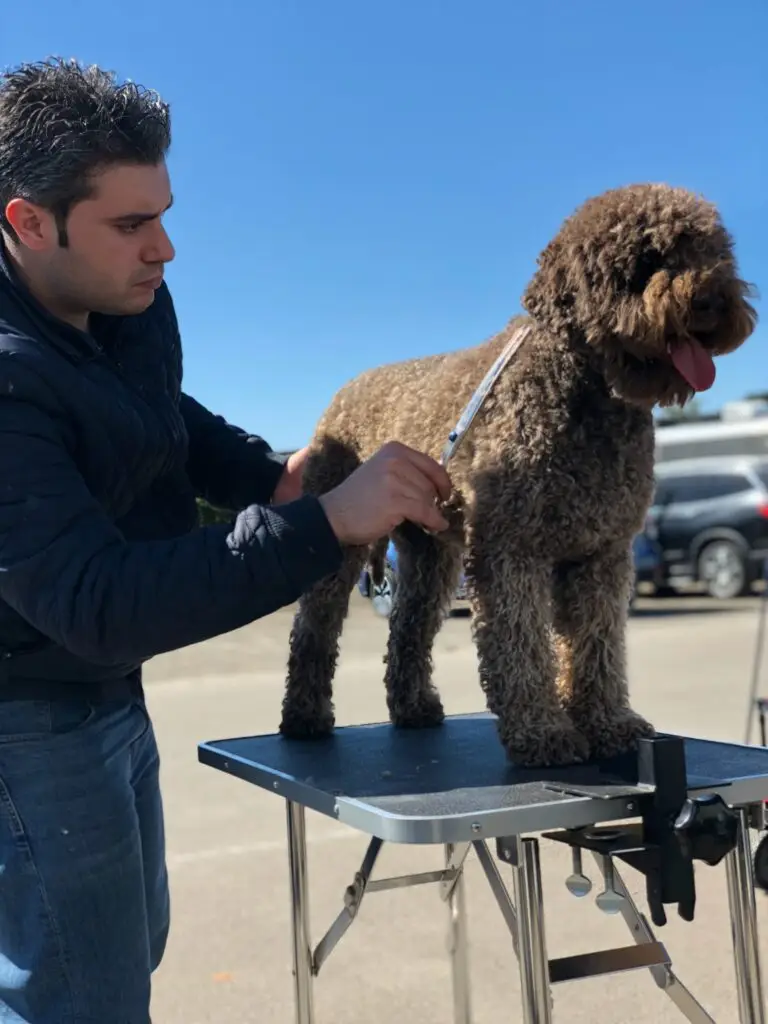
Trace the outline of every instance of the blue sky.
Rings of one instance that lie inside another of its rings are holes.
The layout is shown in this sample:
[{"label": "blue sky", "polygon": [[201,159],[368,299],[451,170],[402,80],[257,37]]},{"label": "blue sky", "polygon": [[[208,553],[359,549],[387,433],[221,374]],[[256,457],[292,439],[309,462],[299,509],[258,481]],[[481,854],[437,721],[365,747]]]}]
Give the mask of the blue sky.
[{"label": "blue sky", "polygon": [[[58,54],[101,64],[159,91],[172,103],[174,140],[170,163],[176,204],[166,220],[178,254],[168,273],[185,339],[185,388],[215,411],[264,436],[277,448],[305,444],[318,417],[340,383],[371,365],[475,343],[497,331],[515,311],[538,254],[564,218],[589,195],[632,181],[661,180],[698,190],[717,203],[733,235],[743,274],[767,292],[768,6],[764,0],[646,0],[642,3],[486,0],[367,0],[221,0],[211,5],[158,0],[149,5],[109,5],[100,0],[36,0],[33,18],[5,18],[0,43],[0,65]],[[740,353],[719,362],[717,383],[703,404],[706,409],[768,385],[767,330],[764,323]]]}]

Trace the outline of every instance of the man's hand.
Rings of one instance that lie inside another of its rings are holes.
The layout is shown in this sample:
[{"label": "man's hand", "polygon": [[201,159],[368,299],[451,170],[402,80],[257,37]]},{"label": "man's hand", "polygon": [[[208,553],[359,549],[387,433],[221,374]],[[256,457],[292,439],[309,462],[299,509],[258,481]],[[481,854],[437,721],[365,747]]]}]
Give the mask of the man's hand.
[{"label": "man's hand", "polygon": [[451,481],[444,468],[430,457],[397,442],[387,444],[349,476],[343,483],[319,498],[339,543],[353,545],[373,543],[389,533],[405,519],[431,531],[442,531],[449,525],[437,508],[438,499],[447,500],[451,493]]},{"label": "man's hand", "polygon": [[287,503],[298,499],[302,494],[303,474],[309,451],[309,447],[305,447],[292,453],[286,461],[282,474],[275,489],[272,500],[274,504]]}]

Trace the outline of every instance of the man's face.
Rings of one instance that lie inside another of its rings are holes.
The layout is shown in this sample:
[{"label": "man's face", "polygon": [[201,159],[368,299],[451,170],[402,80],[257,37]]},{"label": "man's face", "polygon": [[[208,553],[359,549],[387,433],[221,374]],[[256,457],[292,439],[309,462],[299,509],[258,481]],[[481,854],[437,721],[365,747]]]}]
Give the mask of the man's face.
[{"label": "man's face", "polygon": [[123,315],[141,312],[152,303],[155,290],[162,281],[165,264],[173,259],[175,253],[160,219],[171,203],[170,182],[165,162],[155,166],[119,166],[106,170],[95,179],[93,196],[73,206],[67,221],[68,247],[57,251],[51,265],[54,276],[61,274],[61,286],[68,286],[81,297],[81,302],[88,311]]},{"label": "man's face", "polygon": [[174,258],[175,253],[161,221],[172,200],[167,168],[164,162],[154,166],[119,165],[105,170],[94,177],[92,196],[72,206],[66,221],[67,247],[58,243],[58,231],[50,213],[40,225],[43,236],[34,247],[39,258],[36,262],[45,279],[44,288],[64,313],[96,312],[115,315],[139,314],[150,305],[162,280],[165,264]]}]

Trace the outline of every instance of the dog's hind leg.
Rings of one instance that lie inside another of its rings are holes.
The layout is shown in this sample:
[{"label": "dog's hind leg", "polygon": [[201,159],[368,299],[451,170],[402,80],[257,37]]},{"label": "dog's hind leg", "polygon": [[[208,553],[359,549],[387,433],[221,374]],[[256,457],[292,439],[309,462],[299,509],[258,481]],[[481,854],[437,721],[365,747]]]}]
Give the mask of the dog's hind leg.
[{"label": "dog's hind leg", "polygon": [[629,543],[625,546],[607,548],[581,561],[557,565],[553,576],[554,624],[560,661],[559,687],[563,702],[574,722],[590,742],[593,757],[607,757],[635,749],[638,738],[654,735],[653,727],[630,707],[628,693],[625,634],[633,575],[632,553]]},{"label": "dog's hind leg", "polygon": [[555,659],[550,636],[551,568],[522,547],[510,547],[492,525],[476,522],[473,526],[467,569],[467,576],[473,608],[473,633],[477,648],[481,683],[489,710],[497,716],[500,739],[511,761],[520,765],[539,766],[570,764],[585,760],[589,751],[587,742],[560,705],[557,692]]},{"label": "dog's hind leg", "polygon": [[291,632],[286,686],[282,707],[281,734],[293,738],[304,738],[327,735],[334,729],[333,680],[339,655],[339,642],[349,607],[350,596],[365,561],[365,550],[347,549],[339,572],[317,584],[301,597]]},{"label": "dog's hind leg", "polygon": [[[294,739],[326,735],[334,728],[333,681],[339,653],[339,642],[349,607],[350,596],[365,561],[367,549],[350,547],[345,549],[343,560],[337,572],[316,584],[300,597],[290,637],[287,679],[282,707],[281,733]],[[340,484],[360,464],[356,454],[340,442],[326,440],[308,460],[304,475],[304,488],[308,493],[321,494]]]},{"label": "dog's hind leg", "polygon": [[390,719],[396,727],[415,728],[441,724],[444,718],[443,706],[432,680],[432,649],[435,638],[449,609],[452,596],[458,581],[461,562],[461,548],[455,540],[432,537],[410,524],[405,524],[394,533],[398,557],[397,590],[389,624],[390,628],[386,661],[385,682]]}]

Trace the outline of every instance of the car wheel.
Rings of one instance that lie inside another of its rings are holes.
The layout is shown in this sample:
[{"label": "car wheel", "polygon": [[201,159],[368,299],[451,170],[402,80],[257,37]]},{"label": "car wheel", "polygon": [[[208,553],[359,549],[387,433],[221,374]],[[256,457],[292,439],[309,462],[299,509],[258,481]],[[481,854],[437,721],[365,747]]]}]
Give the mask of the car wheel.
[{"label": "car wheel", "polygon": [[384,577],[381,583],[376,585],[371,578],[369,591],[372,609],[378,616],[388,619],[392,612],[396,588],[395,575],[388,566],[384,571]]},{"label": "car wheel", "polygon": [[698,562],[698,579],[705,585],[707,593],[714,598],[726,600],[734,598],[744,593],[747,587],[747,575],[745,562],[739,549],[733,542],[726,540],[715,540],[706,545],[699,555]]}]

